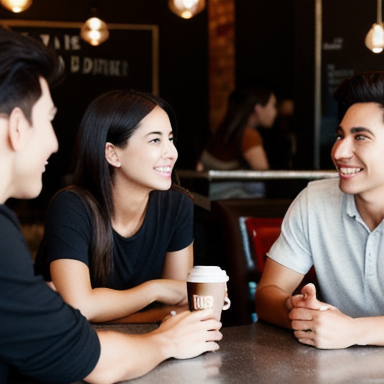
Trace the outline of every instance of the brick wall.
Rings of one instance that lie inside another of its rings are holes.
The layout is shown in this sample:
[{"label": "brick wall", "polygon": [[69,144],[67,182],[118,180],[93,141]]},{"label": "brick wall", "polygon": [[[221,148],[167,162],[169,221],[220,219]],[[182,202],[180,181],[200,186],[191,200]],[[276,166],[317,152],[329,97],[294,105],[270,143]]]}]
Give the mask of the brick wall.
[{"label": "brick wall", "polygon": [[227,106],[227,100],[229,95],[235,86],[235,0],[208,0],[209,36],[209,106],[210,112],[209,117],[210,129],[213,133],[217,129],[218,125],[223,117]]}]

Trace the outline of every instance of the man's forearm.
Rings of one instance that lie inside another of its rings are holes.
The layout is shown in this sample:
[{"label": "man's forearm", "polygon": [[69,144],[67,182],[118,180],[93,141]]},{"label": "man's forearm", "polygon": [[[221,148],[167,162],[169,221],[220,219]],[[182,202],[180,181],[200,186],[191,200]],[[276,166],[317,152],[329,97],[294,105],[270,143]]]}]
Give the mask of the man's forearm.
[{"label": "man's forearm", "polygon": [[291,324],[288,316],[289,312],[286,305],[286,301],[291,296],[276,286],[270,285],[272,286],[265,286],[257,290],[255,296],[256,313],[259,318],[277,325],[282,326],[287,328],[291,328]]},{"label": "man's forearm", "polygon": [[98,333],[101,345],[101,355],[98,363],[93,372],[84,379],[87,382],[97,384],[108,384],[131,379],[144,375],[155,367],[166,358],[171,357],[164,354],[164,350],[152,334],[140,335],[129,335],[108,331],[102,331]]},{"label": "man's forearm", "polygon": [[356,331],[357,344],[362,345],[371,345],[384,346],[384,316],[377,317],[373,317],[359,318],[354,319]]}]

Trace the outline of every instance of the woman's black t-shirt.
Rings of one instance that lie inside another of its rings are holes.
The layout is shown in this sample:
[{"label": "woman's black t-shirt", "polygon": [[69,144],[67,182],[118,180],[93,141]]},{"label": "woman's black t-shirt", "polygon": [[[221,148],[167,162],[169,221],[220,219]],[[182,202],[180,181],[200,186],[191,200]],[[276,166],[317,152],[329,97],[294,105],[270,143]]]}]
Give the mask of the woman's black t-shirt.
[{"label": "woman's black t-shirt", "polygon": [[[107,288],[120,290],[132,288],[146,281],[161,278],[166,253],[181,250],[193,243],[193,202],[188,196],[181,192],[172,190],[151,192],[144,220],[140,229],[132,237],[124,238],[113,230],[113,260],[114,268]],[[89,252],[92,233],[92,223],[84,204],[76,194],[68,190],[64,190],[56,195],[48,209],[44,239],[37,257],[37,271],[41,269],[43,263],[45,279],[49,279],[49,263],[58,259],[71,259],[78,260],[89,266]]]}]

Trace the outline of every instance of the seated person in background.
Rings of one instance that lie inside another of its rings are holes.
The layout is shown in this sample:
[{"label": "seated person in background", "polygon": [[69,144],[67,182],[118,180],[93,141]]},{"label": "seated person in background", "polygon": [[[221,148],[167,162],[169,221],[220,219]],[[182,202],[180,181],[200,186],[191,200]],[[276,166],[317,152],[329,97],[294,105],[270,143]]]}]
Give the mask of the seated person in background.
[{"label": "seated person in background", "polygon": [[279,101],[277,117],[273,126],[268,128],[261,127],[258,129],[262,137],[264,148],[266,152],[269,164],[271,170],[284,170],[293,169],[293,165],[296,148],[296,141],[293,123],[294,121],[294,101],[291,99],[283,99]]},{"label": "seated person in background", "polygon": [[[81,311],[92,322],[103,322],[115,320],[134,322],[154,322],[162,320],[172,309],[179,312],[187,309],[186,277],[193,264],[193,201],[186,194],[171,188],[173,169],[178,156],[174,141],[177,133],[174,116],[170,107],[162,100],[152,95],[134,91],[124,91],[114,90],[101,95],[90,104],[81,123],[75,148],[73,185],[61,191],[53,198],[48,209],[44,237],[36,259],[36,270],[45,272],[46,279],[51,280],[65,301]],[[166,305],[138,312],[154,302],[159,302]]]},{"label": "seated person in background", "polygon": [[[346,79],[335,92],[335,97],[339,104],[339,125],[336,129],[337,138],[332,150],[332,158],[340,178],[311,182],[292,204],[285,217],[280,237],[271,248],[255,297],[257,314],[259,318],[294,330],[294,334],[301,343],[324,349],[344,348],[357,344],[367,344],[384,346],[384,282],[384,220],[384,72],[363,72]],[[311,284],[304,286],[300,295],[291,296],[313,264],[315,268],[319,287],[324,302],[317,300],[315,286]]]},{"label": "seated person in background", "polygon": [[208,311],[185,312],[169,318],[155,331],[142,335],[131,335],[110,331],[94,330],[85,317],[77,310],[66,304],[58,293],[49,288],[42,277],[34,275],[32,258],[21,232],[17,217],[4,203],[11,198],[35,198],[41,191],[44,168],[50,155],[59,148],[52,126],[56,110],[52,101],[48,85],[57,75],[56,56],[38,41],[4,29],[0,29],[0,249],[0,383],[13,383],[30,382],[30,378],[47,383],[72,383],[83,379],[88,382],[108,384],[123,381],[143,375],[167,358],[189,358],[207,351],[219,349],[216,341],[221,339],[220,323],[208,318],[213,314]]},{"label": "seated person in background", "polygon": [[[277,115],[277,100],[272,86],[267,81],[260,81],[254,84],[237,88],[230,95],[226,114],[216,133],[211,137],[202,153],[196,168],[198,171],[217,170],[238,170],[242,169],[255,170],[269,170],[269,164],[267,156],[263,146],[263,140],[258,128],[262,126],[266,128],[271,128]],[[218,183],[217,188],[226,188],[229,196],[220,190],[211,192],[222,195],[218,196],[210,196],[214,199],[226,197],[255,197],[263,195],[263,183],[255,183],[247,190],[246,183]],[[237,187],[240,191],[236,192]]]}]

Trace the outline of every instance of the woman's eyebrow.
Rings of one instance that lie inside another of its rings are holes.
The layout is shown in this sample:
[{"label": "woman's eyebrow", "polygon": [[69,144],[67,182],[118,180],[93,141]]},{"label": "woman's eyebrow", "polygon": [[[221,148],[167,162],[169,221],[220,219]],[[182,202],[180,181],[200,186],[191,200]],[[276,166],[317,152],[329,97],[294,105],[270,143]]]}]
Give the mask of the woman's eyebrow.
[{"label": "woman's eyebrow", "polygon": [[[163,132],[159,131],[150,131],[152,132],[148,132],[145,136],[154,135],[158,135],[162,136],[163,134]],[[173,131],[171,131],[167,134],[169,135],[173,135]]]},{"label": "woman's eyebrow", "polygon": [[162,132],[160,131],[150,131],[152,132],[148,132],[145,136],[154,135],[162,135]]}]

